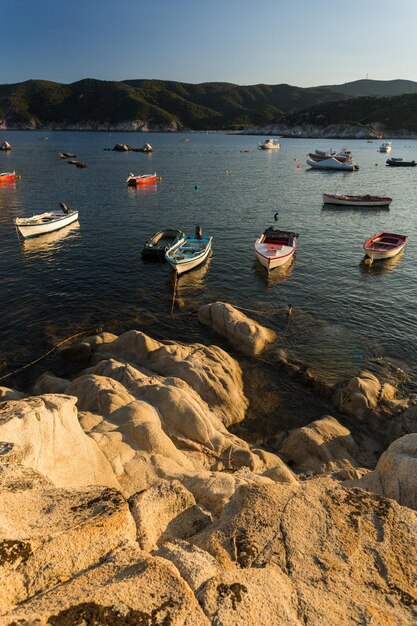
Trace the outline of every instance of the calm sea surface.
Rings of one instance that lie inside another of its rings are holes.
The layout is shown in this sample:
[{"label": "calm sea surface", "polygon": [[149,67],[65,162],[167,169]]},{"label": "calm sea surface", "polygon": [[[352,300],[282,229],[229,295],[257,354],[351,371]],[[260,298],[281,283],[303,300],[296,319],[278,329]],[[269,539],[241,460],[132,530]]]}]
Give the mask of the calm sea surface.
[{"label": "calm sea surface", "polygon": [[[412,384],[417,380],[417,219],[417,168],[385,168],[386,155],[377,151],[380,142],[352,141],[348,143],[361,170],[355,173],[309,171],[304,155],[315,149],[340,148],[344,142],[332,140],[282,139],[280,152],[272,153],[256,150],[261,137],[224,135],[216,133],[191,133],[189,142],[182,142],[180,134],[149,134],[70,132],[2,132],[0,138],[12,143],[12,153],[0,153],[0,171],[16,170],[21,177],[14,186],[0,186],[0,291],[1,313],[0,338],[0,375],[39,356],[58,341],[81,330],[100,327],[117,332],[136,327],[159,337],[209,342],[215,337],[199,326],[194,311],[202,304],[221,299],[254,312],[248,314],[281,332],[284,347],[333,381],[386,359],[410,373]],[[170,317],[173,289],[172,272],[167,264],[143,262],[140,256],[142,246],[152,233],[165,227],[180,228],[191,234],[198,223],[213,238],[213,255],[206,265],[179,279],[174,315]],[[274,270],[269,277],[255,259],[253,244],[260,231],[273,222],[275,212],[279,212],[278,226],[301,233],[295,261],[287,268]],[[22,243],[17,240],[12,218],[58,208],[59,200],[79,210],[79,223],[59,232]],[[368,267],[362,264],[364,240],[381,230],[408,234],[411,238],[404,254],[393,260]],[[394,199],[390,210],[327,208],[322,205],[322,192],[389,195]],[[129,189],[124,182],[128,174],[154,173],[162,177],[156,189]],[[395,140],[391,156],[417,160],[417,141]],[[149,141],[154,148],[153,154],[105,152],[119,141],[138,147]],[[89,168],[80,170],[57,158],[60,151],[75,152]],[[288,324],[285,312],[290,302],[295,312]]]}]

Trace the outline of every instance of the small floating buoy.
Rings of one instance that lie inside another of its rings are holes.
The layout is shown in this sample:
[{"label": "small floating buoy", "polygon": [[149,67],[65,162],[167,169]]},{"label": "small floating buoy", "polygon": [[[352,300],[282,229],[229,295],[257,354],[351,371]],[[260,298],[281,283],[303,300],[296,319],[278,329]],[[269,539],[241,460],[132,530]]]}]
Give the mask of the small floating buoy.
[{"label": "small floating buoy", "polygon": [[371,258],[368,257],[364,259],[364,264],[368,266],[372,265],[372,261],[373,262]]},{"label": "small floating buoy", "polygon": [[195,184],[194,187],[195,190],[199,190],[199,185],[197,184]]},{"label": "small floating buoy", "polygon": [[229,173],[230,172],[226,169],[224,172],[225,175],[228,175]]},{"label": "small floating buoy", "polygon": [[301,168],[301,165],[299,164],[297,164],[296,168],[299,169]]}]

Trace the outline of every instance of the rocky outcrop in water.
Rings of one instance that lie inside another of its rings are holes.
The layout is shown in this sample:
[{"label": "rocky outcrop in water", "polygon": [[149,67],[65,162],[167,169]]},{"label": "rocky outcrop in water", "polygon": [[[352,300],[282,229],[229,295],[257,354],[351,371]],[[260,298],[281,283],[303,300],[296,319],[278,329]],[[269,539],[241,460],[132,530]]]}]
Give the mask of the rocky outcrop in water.
[{"label": "rocky outcrop in water", "polygon": [[[12,399],[14,392],[3,387],[0,407],[0,585],[3,591],[0,623],[24,626],[87,624],[123,626],[137,624],[268,626],[295,625],[414,624],[417,618],[415,584],[417,570],[415,501],[416,434],[408,434],[392,444],[371,473],[360,466],[371,462],[350,430],[330,415],[283,435],[278,455],[250,445],[227,429],[244,420],[248,406],[240,364],[218,346],[157,341],[137,330],[118,336],[103,332],[61,352],[67,358],[79,357],[87,366],[69,381],[44,372],[32,390],[41,395]],[[349,386],[347,405],[366,425],[366,410],[378,410],[382,385],[366,376],[365,382]],[[232,316],[231,338],[235,337],[235,324],[243,323],[244,337],[252,321]],[[394,411],[393,394],[384,395]],[[401,413],[402,424],[413,424]],[[277,376],[282,365],[277,358]]]}]

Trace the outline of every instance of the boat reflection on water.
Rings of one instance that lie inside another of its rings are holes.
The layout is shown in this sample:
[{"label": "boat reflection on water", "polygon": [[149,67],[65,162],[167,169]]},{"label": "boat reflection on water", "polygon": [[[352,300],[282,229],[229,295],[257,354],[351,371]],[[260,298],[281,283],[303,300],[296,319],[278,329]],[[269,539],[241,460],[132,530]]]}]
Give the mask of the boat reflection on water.
[{"label": "boat reflection on water", "polygon": [[332,211],[341,213],[352,212],[359,212],[357,211],[366,212],[378,213],[381,212],[389,212],[390,208],[389,206],[353,206],[343,205],[337,204],[323,203],[322,207],[322,211]]},{"label": "boat reflection on water", "polygon": [[169,286],[171,295],[175,292],[175,310],[182,309],[187,305],[187,299],[194,304],[192,306],[197,308],[204,302],[206,302],[209,295],[206,284],[211,262],[211,252],[204,264],[196,268],[177,277],[173,271],[170,271]]},{"label": "boat reflection on water", "polygon": [[256,277],[262,284],[266,284],[268,286],[272,286],[276,285],[283,284],[290,278],[294,270],[295,264],[295,257],[290,261],[290,262],[286,264],[273,269],[269,272],[266,272],[264,267],[255,259],[253,265],[254,272]]},{"label": "boat reflection on water", "polygon": [[368,274],[382,274],[382,273],[394,271],[397,267],[403,260],[404,256],[404,250],[394,257],[387,259],[376,260],[369,264],[365,262],[370,260],[367,256],[363,257],[359,264],[360,272],[365,275]]},{"label": "boat reflection on water", "polygon": [[156,193],[157,191],[157,184],[155,183],[156,184],[151,184],[132,186],[127,186],[128,191],[130,194],[143,196],[146,195],[152,195]]},{"label": "boat reflection on water", "polygon": [[36,237],[23,240],[20,240],[22,254],[26,257],[30,257],[35,255],[39,255],[45,258],[50,256],[54,253],[58,251],[63,243],[79,235],[80,227],[79,222],[75,222],[66,227],[54,232]]}]

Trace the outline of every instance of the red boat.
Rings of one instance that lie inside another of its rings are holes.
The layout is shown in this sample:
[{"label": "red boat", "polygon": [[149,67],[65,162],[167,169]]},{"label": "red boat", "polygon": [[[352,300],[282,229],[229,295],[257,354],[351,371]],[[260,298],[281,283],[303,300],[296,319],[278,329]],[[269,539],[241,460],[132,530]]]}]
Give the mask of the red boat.
[{"label": "red boat", "polygon": [[15,182],[16,176],[15,171],[11,172],[8,172],[0,173],[0,184],[3,183],[11,183]]},{"label": "red boat", "polygon": [[126,181],[129,186],[155,185],[156,185],[157,181],[157,177],[156,173],[149,175],[145,175],[147,174],[135,176],[131,173],[130,173]]},{"label": "red boat", "polygon": [[377,260],[391,258],[403,250],[409,239],[407,235],[402,235],[393,233],[381,232],[371,238],[364,243],[363,247],[367,256],[372,260]]}]

